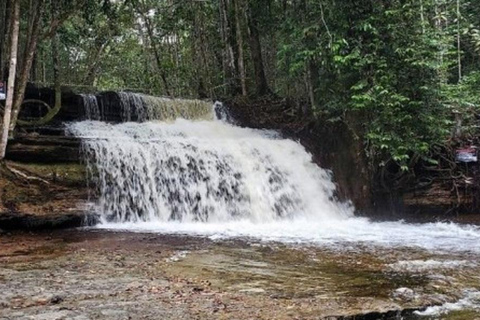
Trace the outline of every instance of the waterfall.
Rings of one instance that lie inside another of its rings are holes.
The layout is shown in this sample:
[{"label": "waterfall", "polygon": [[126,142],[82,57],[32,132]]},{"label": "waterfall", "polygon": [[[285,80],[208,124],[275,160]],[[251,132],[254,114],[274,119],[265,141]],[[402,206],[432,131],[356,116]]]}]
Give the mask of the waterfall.
[{"label": "waterfall", "polygon": [[[97,192],[97,209],[103,221],[125,222],[150,221],[214,222],[244,220],[259,222],[273,221],[298,217],[319,217],[323,219],[333,219],[353,215],[349,207],[338,203],[334,200],[335,186],[328,171],[320,168],[313,163],[311,157],[299,143],[283,138],[271,131],[240,128],[222,121],[196,121],[178,119],[174,122],[158,122],[109,124],[102,122],[78,122],[69,125],[69,132],[82,139],[85,158]],[[124,102],[139,103],[130,96],[125,98]],[[145,114],[149,114],[150,107],[144,106]],[[215,110],[221,109],[217,103]]]},{"label": "waterfall", "polygon": [[[115,92],[116,99],[112,99],[111,96],[103,97],[101,93],[99,96],[88,94],[81,94],[80,97],[82,101],[84,112],[84,118],[87,120],[116,121],[128,122],[132,121],[141,122],[156,120],[173,120],[177,118],[192,119],[202,119],[209,120],[213,119],[212,103],[206,101],[191,99],[174,99],[162,97],[157,97],[144,94],[129,92]],[[106,105],[110,106],[106,109],[103,103],[106,98],[108,102]]]},{"label": "waterfall", "polygon": [[120,103],[122,121],[127,122],[135,120],[141,122],[152,120],[173,120],[177,118],[192,119],[213,119],[211,103],[202,100],[174,99],[159,97],[136,93],[128,92],[117,92]]},{"label": "waterfall", "polygon": [[[348,246],[354,243],[390,247],[411,247],[442,252],[473,252],[480,255],[480,228],[476,226],[464,226],[446,223],[415,225],[399,222],[372,222],[365,218],[354,217],[351,206],[335,200],[335,185],[329,172],[312,163],[312,157],[298,142],[283,138],[273,131],[242,128],[230,124],[231,117],[221,103],[209,104],[204,102],[172,100],[135,94],[119,93],[122,98],[122,116],[124,120],[139,121],[157,119],[162,121],[111,123],[96,121],[85,121],[67,124],[67,132],[81,138],[84,158],[88,169],[96,211],[100,219],[102,228],[125,229],[171,233],[202,234],[216,239],[238,237],[285,242]],[[110,101],[102,101],[101,106],[107,105]]]},{"label": "waterfall", "polygon": [[80,96],[82,100],[84,109],[84,113],[85,119],[90,120],[101,120],[101,115],[99,106],[98,101],[96,96],[91,94],[81,94]]}]

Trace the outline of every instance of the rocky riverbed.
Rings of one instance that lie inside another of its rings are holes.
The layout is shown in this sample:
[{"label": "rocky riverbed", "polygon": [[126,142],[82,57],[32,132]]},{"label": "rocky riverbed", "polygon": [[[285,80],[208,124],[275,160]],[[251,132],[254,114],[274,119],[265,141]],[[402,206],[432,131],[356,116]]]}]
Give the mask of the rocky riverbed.
[{"label": "rocky riverbed", "polygon": [[[0,319],[279,319],[354,319],[394,319],[402,313],[405,319],[480,319],[480,284],[478,256],[466,254],[434,254],[418,249],[391,249],[369,248],[356,245],[326,248],[266,243],[243,239],[215,241],[207,238],[183,236],[120,232],[91,229],[58,231],[51,233],[2,233],[0,239]],[[424,310],[425,317],[414,314],[416,309]],[[424,309],[435,304],[437,308]]]}]

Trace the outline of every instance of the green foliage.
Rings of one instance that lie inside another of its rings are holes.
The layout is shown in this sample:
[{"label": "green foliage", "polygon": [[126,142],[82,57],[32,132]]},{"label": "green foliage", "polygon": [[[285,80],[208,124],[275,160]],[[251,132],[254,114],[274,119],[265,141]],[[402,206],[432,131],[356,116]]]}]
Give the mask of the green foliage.
[{"label": "green foliage", "polygon": [[[450,139],[455,115],[463,114],[466,132],[478,135],[477,115],[480,103],[480,2],[471,0],[304,0],[300,1],[266,0],[193,1],[179,0],[160,1],[154,0],[64,0],[56,2],[46,0],[45,23],[52,21],[56,9],[60,15],[71,13],[58,31],[62,45],[62,63],[65,82],[106,89],[134,89],[160,95],[169,93],[176,96],[209,95],[213,96],[235,94],[227,88],[239,72],[239,52],[244,51],[245,73],[249,92],[254,92],[256,71],[251,56],[250,27],[247,21],[253,20],[259,33],[268,85],[279,96],[290,96],[312,106],[314,115],[330,121],[347,121],[346,114],[354,113],[364,120],[362,133],[372,163],[384,163],[392,159],[403,169],[408,169],[411,158],[427,157],[433,144],[444,143]],[[48,42],[40,43],[38,59],[46,70],[51,70],[51,63],[46,58],[50,49]],[[47,71],[43,78],[51,78],[51,71]],[[224,4],[226,18],[221,14]]]},{"label": "green foliage", "polygon": [[[286,40],[279,50],[280,66],[289,77],[300,79],[308,68],[310,59],[316,59],[320,75],[320,82],[315,91],[318,100],[317,113],[337,119],[347,112],[355,112],[365,118],[364,129],[369,157],[376,163],[384,163],[389,159],[395,160],[402,169],[407,170],[412,155],[428,156],[431,145],[447,141],[450,136],[455,112],[469,114],[470,124],[474,127],[474,114],[479,110],[473,106],[478,105],[478,49],[480,45],[478,29],[478,15],[463,16],[458,20],[455,1],[395,1],[363,1],[361,6],[356,2],[307,1],[308,11],[305,20],[300,20],[295,9],[289,19],[284,20],[280,38]],[[461,52],[464,73],[471,72],[458,84],[458,58],[457,38],[459,31],[464,48]],[[479,6],[470,1],[461,1],[461,12],[480,12]],[[477,57],[468,59],[467,55],[477,53]],[[324,15],[325,22],[318,18]]]}]

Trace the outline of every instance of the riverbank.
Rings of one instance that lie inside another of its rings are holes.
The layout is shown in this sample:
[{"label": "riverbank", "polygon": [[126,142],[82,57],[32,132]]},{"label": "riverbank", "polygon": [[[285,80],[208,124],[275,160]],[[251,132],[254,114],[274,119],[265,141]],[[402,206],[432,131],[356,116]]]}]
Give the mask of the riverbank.
[{"label": "riverbank", "polygon": [[8,161],[0,169],[0,229],[7,230],[32,230],[45,229],[68,228],[82,226],[88,221],[89,214],[87,202],[88,198],[88,192],[85,174],[85,169],[83,165],[74,163],[24,163]]},{"label": "riverbank", "polygon": [[[480,271],[472,262],[476,257],[462,254],[439,254],[411,248],[370,248],[358,246],[336,250],[332,248],[261,243],[245,239],[214,241],[207,238],[107,231],[103,230],[71,230],[55,232],[0,234],[0,306],[0,317],[11,319],[57,319],[63,317],[79,319],[351,319],[346,317],[355,315],[357,319],[394,319],[404,309],[405,319],[417,319],[410,310],[457,301],[463,297],[465,287],[480,287],[473,276]],[[436,319],[476,319],[480,314],[468,309],[434,317]],[[460,261],[451,269],[449,261]],[[374,318],[365,315],[377,311]],[[412,265],[400,261],[415,261]],[[429,263],[437,260],[446,262]]]}]

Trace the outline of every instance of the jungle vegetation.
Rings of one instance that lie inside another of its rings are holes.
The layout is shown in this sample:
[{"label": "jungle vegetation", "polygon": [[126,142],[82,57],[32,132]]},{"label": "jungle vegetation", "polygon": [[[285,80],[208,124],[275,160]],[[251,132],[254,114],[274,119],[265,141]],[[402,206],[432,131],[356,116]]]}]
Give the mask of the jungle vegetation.
[{"label": "jungle vegetation", "polygon": [[[461,121],[463,135],[478,135],[478,115],[480,100],[480,2],[475,0],[2,0],[0,8],[0,46],[0,77],[11,85],[10,116],[4,115],[4,128],[14,129],[28,82],[48,86],[68,85],[77,87],[79,91],[129,89],[156,95],[209,98],[244,96],[252,97],[287,97],[301,101],[303,116],[346,122],[346,114],[355,112],[364,118],[364,142],[368,155],[380,165],[392,160],[406,171],[415,157],[431,161],[431,146],[448,143],[456,138],[454,128]],[[18,63],[12,64],[12,56],[18,56]]]}]

